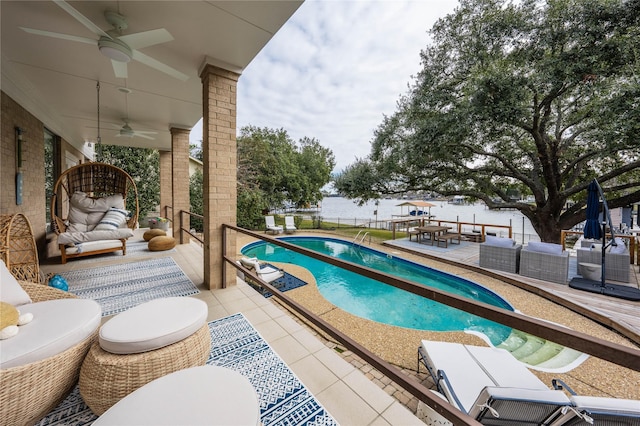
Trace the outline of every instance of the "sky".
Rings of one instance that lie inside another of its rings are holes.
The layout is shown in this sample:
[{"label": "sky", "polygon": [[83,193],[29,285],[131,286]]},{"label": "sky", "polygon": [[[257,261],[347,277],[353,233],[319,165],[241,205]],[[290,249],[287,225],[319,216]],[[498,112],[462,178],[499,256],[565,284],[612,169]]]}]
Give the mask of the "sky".
[{"label": "sky", "polygon": [[[334,153],[336,161],[334,172],[339,172],[359,158],[364,158],[369,154],[374,131],[382,122],[384,116],[393,114],[400,96],[407,93],[408,87],[421,68],[420,51],[429,44],[429,31],[437,19],[452,13],[457,4],[457,0],[306,0],[243,72],[238,83],[237,106],[237,129],[250,125],[275,129],[284,129],[295,142],[304,137],[314,138]],[[195,143],[202,139],[202,127],[200,121],[191,132],[191,142]]]}]

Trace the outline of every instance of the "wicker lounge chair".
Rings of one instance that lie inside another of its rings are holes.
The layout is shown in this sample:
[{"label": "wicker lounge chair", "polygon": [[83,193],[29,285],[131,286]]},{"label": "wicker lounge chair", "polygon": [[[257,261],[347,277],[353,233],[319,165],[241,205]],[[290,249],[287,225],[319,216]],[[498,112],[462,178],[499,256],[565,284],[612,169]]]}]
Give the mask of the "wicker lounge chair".
[{"label": "wicker lounge chair", "polygon": [[[37,249],[28,219],[21,214],[0,216],[2,239],[0,243],[0,288],[0,296],[2,300],[18,307],[22,313],[31,313],[35,316],[32,322],[23,326],[18,335],[1,342],[0,356],[0,423],[10,425],[33,424],[48,413],[66,397],[78,380],[80,367],[91,345],[96,338],[101,316],[100,306],[94,301],[78,299],[72,294],[40,283]],[[30,338],[36,335],[37,341]]]},{"label": "wicker lounge chair", "polygon": [[[126,255],[126,239],[133,235],[133,231],[137,226],[139,205],[137,189],[134,181],[130,175],[120,168],[107,164],[89,162],[72,167],[62,173],[55,184],[51,201],[52,228],[58,236],[62,264],[70,258],[119,251]],[[103,229],[95,225],[103,224],[103,216],[113,209],[120,212],[127,208],[129,216],[121,220],[122,224],[110,221],[104,222],[114,226]],[[101,202],[102,211],[98,211],[97,202]],[[96,206],[90,204],[92,200],[96,202]]]},{"label": "wicker lounge chair", "polygon": [[[630,254],[628,249],[623,253],[617,253],[605,252],[605,278],[608,280],[612,280],[622,282],[629,282],[630,278]],[[578,274],[585,276],[582,263],[588,263],[601,265],[602,261],[602,254],[600,249],[580,248],[576,250],[578,266]]]},{"label": "wicker lounge chair", "polygon": [[494,425],[535,424],[548,424],[561,415],[563,408],[571,405],[569,398],[562,391],[550,389],[509,353],[502,349],[423,340],[418,350],[418,370],[421,364],[425,365],[437,386],[438,391],[452,404],[481,423]]},{"label": "wicker lounge chair", "polygon": [[499,270],[512,273],[518,273],[522,246],[513,242],[513,240],[501,238],[498,240],[506,240],[511,242],[511,245],[500,245],[494,244],[491,237],[487,235],[485,243],[481,243],[479,246],[479,265],[484,268]]},{"label": "wicker lounge chair", "polygon": [[[534,244],[532,241],[529,245],[521,250],[520,265],[519,271],[520,275],[561,284],[566,284],[568,280],[569,258],[569,253],[566,251],[561,251],[561,245],[545,243],[540,243]],[[560,246],[559,252],[550,252],[538,251],[537,245],[545,245],[545,247]]]}]

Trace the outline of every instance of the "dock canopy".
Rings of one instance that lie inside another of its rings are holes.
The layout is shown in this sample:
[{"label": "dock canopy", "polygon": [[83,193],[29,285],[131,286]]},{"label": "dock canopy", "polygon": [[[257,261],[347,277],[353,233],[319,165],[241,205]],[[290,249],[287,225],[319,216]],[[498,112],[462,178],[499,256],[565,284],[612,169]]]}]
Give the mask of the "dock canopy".
[{"label": "dock canopy", "polygon": [[[403,213],[404,207],[407,207],[407,211],[406,215],[418,216],[419,215],[431,216],[430,213],[430,208],[435,206],[435,204],[420,200],[414,200],[410,201],[406,201],[396,206],[401,207],[401,216],[406,214]],[[425,209],[429,209],[426,212]]]}]

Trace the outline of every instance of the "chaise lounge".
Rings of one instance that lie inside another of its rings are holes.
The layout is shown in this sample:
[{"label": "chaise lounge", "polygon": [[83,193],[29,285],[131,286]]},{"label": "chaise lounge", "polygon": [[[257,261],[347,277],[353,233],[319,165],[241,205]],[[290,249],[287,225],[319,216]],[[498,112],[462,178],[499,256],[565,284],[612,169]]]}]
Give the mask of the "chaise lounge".
[{"label": "chaise lounge", "polygon": [[274,216],[265,216],[265,220],[266,228],[265,232],[270,232],[274,234],[277,234],[282,232],[283,231],[283,227],[275,224],[275,220]]},{"label": "chaise lounge", "polygon": [[500,425],[511,425],[515,424],[530,425],[548,424],[561,415],[563,408],[571,406],[571,402],[564,392],[551,389],[547,386],[506,350],[488,347],[484,347],[445,342],[423,340],[418,350],[418,371],[421,364],[427,367],[439,392],[453,405],[483,424]]}]

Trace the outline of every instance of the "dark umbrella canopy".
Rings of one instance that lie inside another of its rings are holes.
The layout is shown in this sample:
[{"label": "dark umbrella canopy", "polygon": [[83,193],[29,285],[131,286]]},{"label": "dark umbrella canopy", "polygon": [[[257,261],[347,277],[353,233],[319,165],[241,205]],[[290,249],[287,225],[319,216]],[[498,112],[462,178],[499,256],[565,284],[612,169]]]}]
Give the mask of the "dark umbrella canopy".
[{"label": "dark umbrella canopy", "polygon": [[584,237],[588,239],[599,239],[602,237],[600,224],[599,221],[599,215],[600,205],[598,185],[594,179],[588,186],[586,213],[586,220],[583,232],[584,232]]}]

